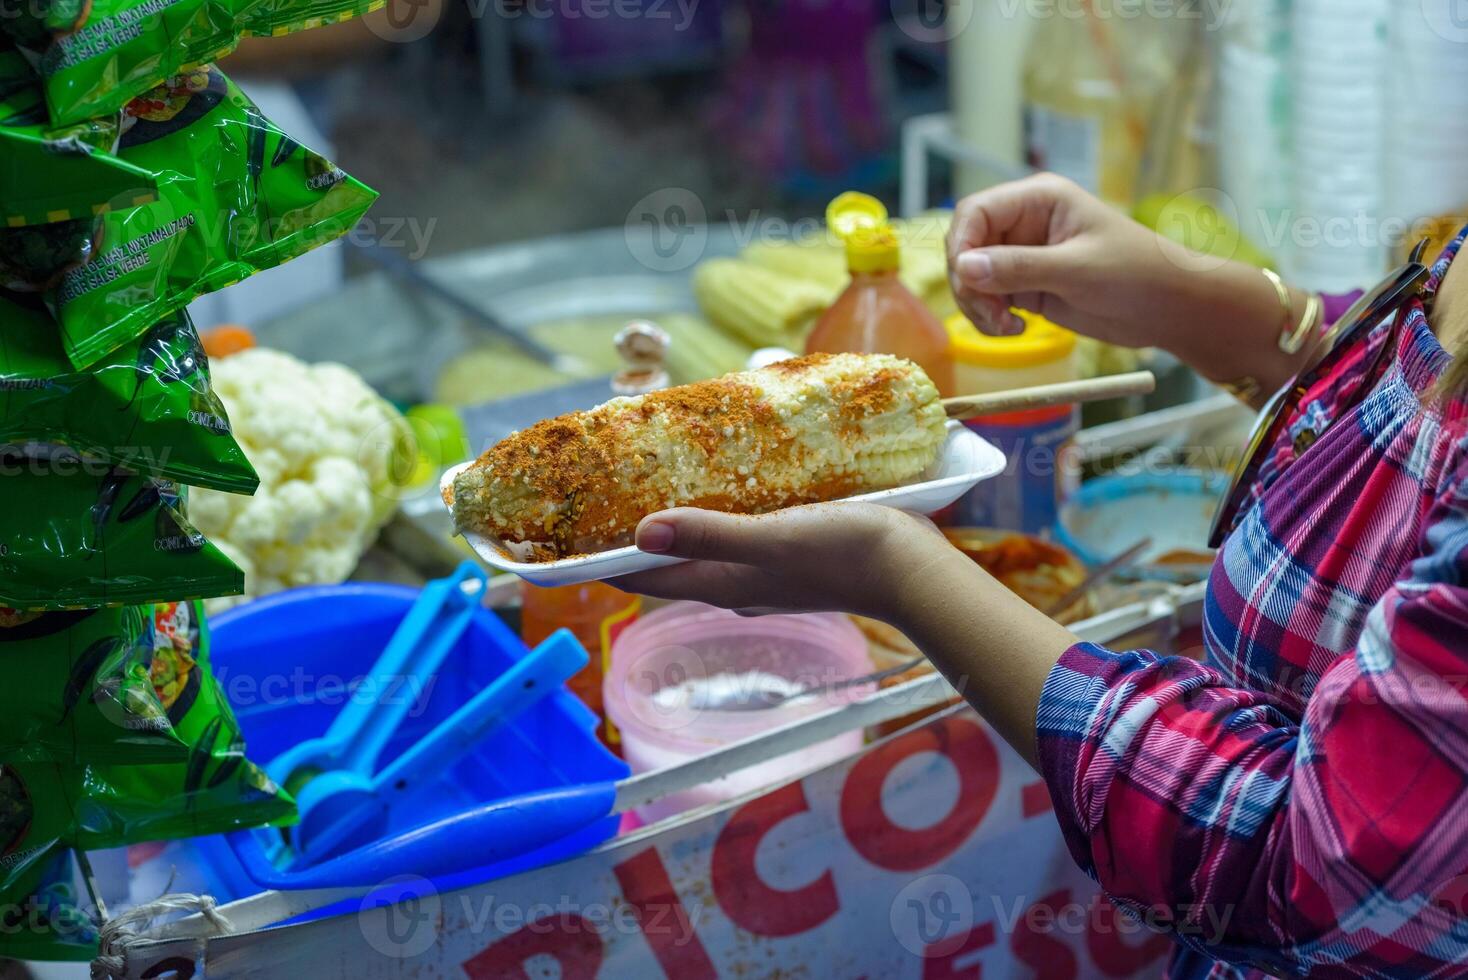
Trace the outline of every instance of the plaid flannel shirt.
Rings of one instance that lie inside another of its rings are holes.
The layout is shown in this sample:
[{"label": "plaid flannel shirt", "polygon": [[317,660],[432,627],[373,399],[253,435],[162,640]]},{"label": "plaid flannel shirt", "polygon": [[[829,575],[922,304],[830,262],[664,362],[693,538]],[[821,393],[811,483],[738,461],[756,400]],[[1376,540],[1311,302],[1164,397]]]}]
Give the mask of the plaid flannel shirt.
[{"label": "plaid flannel shirt", "polygon": [[[1450,359],[1427,324],[1431,298],[1463,240],[1462,232],[1435,263],[1423,297],[1402,311],[1394,362],[1372,391],[1361,391],[1368,355],[1390,339],[1391,319],[1375,327],[1329,373],[1315,379],[1259,475],[1251,503],[1212,571],[1203,617],[1207,662],[1078,644],[1062,657],[1047,680],[1037,718],[1042,767],[1072,854],[1118,905],[1167,924],[1178,940],[1170,977],[1345,976],[1435,977],[1468,975],[1468,401],[1425,406],[1423,397]],[[1297,436],[1307,429],[1320,437],[1297,455]]]}]

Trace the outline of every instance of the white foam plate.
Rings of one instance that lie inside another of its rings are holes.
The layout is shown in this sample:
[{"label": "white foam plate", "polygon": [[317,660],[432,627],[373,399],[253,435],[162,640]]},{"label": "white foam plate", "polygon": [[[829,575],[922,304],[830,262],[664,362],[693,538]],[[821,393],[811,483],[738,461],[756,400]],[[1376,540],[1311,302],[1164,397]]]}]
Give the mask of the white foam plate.
[{"label": "white foam plate", "polygon": [[[954,502],[977,484],[1002,472],[1007,462],[1001,451],[957,421],[949,421],[943,451],[920,481],[905,486],[844,498],[923,513],[933,513]],[[517,575],[535,585],[552,586],[580,584],[682,562],[686,559],[642,552],[632,545],[590,555],[537,563],[516,562],[496,539],[470,532],[463,535],[474,552],[490,567]],[[440,493],[451,485],[455,476],[472,463],[467,461],[445,471],[440,480]]]}]

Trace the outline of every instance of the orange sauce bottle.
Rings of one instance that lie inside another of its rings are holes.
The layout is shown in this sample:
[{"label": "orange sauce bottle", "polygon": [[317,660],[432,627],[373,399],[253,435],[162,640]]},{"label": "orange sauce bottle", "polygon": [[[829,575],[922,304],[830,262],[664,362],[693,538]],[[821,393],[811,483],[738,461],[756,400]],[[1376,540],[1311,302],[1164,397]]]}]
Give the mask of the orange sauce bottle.
[{"label": "orange sauce bottle", "polygon": [[844,242],[851,283],[819,319],[806,344],[806,353],[831,352],[887,353],[910,359],[923,368],[945,398],[954,394],[954,369],[948,333],[941,321],[899,280],[900,248],[883,204],[867,195],[848,191],[832,201],[826,213],[830,230]]},{"label": "orange sauce bottle", "polygon": [[614,748],[619,740],[616,732],[604,719],[602,686],[613,643],[621,631],[635,621],[641,609],[641,598],[620,591],[600,581],[586,584],[548,588],[522,583],[522,640],[532,648],[560,627],[568,628],[589,653],[589,664],[567,682],[568,688],[603,721],[597,732],[607,745]]}]

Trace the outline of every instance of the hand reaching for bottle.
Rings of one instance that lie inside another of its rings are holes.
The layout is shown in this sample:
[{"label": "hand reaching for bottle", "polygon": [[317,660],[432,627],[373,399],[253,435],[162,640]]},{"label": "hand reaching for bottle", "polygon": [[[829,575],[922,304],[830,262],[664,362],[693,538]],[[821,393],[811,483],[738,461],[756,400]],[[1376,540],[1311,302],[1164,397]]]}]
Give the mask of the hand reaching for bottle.
[{"label": "hand reaching for bottle", "polygon": [[1012,306],[1030,310],[1092,337],[1128,346],[1154,345],[1162,329],[1156,310],[1184,285],[1188,272],[1167,257],[1162,239],[1068,180],[1051,174],[1042,174],[972,194],[958,203],[947,241],[951,287],[961,309],[983,331],[996,334],[1018,333],[1023,324],[1008,310]]},{"label": "hand reaching for bottle", "polygon": [[[1069,329],[1120,346],[1165,348],[1216,381],[1252,376],[1269,390],[1288,379],[1298,365],[1279,352],[1277,342],[1283,315],[1277,295],[1258,269],[1240,263],[1202,256],[1145,228],[1070,181],[1052,174],[1041,174],[974,193],[958,203],[947,240],[950,284],[959,307],[980,330],[995,335],[1015,334],[1024,327],[1009,307],[1031,310]],[[1295,318],[1303,311],[1304,294],[1295,294]]]}]

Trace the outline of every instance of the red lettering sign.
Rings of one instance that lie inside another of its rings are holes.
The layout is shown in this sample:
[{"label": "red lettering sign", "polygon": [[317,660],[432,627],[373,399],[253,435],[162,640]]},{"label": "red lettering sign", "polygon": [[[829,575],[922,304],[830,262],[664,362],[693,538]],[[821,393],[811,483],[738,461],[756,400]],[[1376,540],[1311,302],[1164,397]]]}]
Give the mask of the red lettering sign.
[{"label": "red lettering sign", "polygon": [[567,913],[537,920],[498,940],[463,964],[462,969],[471,980],[530,980],[531,976],[525,965],[527,960],[538,955],[546,955],[556,959],[562,980],[593,980],[600,968],[603,956],[603,942],[596,929],[579,916]]},{"label": "red lettering sign", "polygon": [[651,847],[616,865],[613,869],[625,898],[636,914],[641,932],[667,976],[691,980],[717,980],[717,972],[700,940],[697,936],[656,849]]},{"label": "red lettering sign", "polygon": [[770,937],[790,936],[812,929],[833,916],[840,906],[833,878],[829,870],[807,886],[789,891],[771,888],[759,878],[755,861],[758,846],[767,833],[785,819],[809,811],[803,783],[792,783],[748,803],[733,814],[719,834],[712,851],[710,872],[713,890],[722,910],[734,924],[756,935]]},{"label": "red lettering sign", "polygon": [[[840,803],[840,817],[845,834],[857,852],[874,865],[892,871],[912,871],[930,867],[959,848],[980,824],[995,798],[1000,778],[1000,760],[990,739],[976,720],[956,714],[878,747],[857,762],[845,780]],[[915,830],[900,827],[889,819],[882,806],[883,783],[894,768],[905,759],[923,752],[938,752],[951,760],[959,777],[959,794],[955,805],[945,817],[931,826]]]},{"label": "red lettering sign", "polygon": [[1071,905],[1071,890],[1062,889],[1042,898],[1028,908],[1016,926],[1009,944],[1015,958],[1033,970],[1036,980],[1074,980],[1079,975],[1077,955],[1057,937],[1056,920],[1060,911]]},{"label": "red lettering sign", "polygon": [[1022,787],[1021,796],[1022,816],[1029,818],[1052,812],[1053,804],[1046,785],[1042,782],[1033,782]]}]

